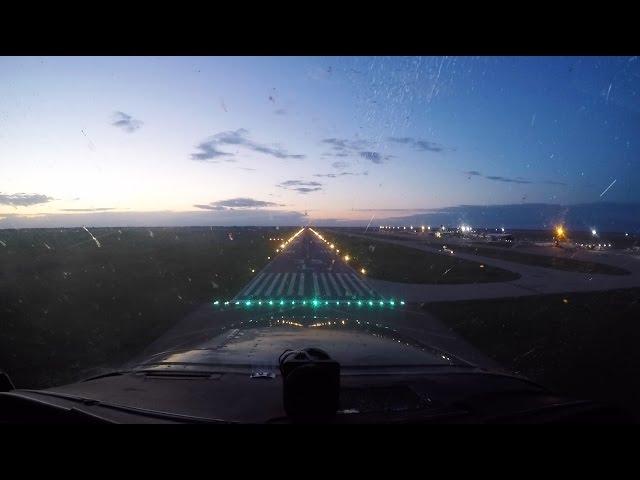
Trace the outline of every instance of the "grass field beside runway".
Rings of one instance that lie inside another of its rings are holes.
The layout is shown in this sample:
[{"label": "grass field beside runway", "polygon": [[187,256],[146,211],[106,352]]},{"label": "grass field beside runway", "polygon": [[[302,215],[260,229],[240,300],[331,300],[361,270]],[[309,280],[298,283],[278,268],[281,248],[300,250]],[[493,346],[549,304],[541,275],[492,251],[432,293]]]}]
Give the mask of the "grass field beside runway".
[{"label": "grass field beside runway", "polygon": [[326,239],[336,244],[341,251],[341,255],[348,254],[351,258],[349,262],[357,270],[364,268],[367,276],[376,279],[402,283],[447,284],[481,283],[511,281],[520,278],[519,274],[485,264],[462,259],[456,256],[437,254],[373,239],[359,237],[333,231],[319,230]]},{"label": "grass field beside runway", "polygon": [[426,304],[424,308],[481,351],[511,370],[522,374],[558,392],[582,398],[613,402],[629,408],[640,418],[640,378],[636,369],[640,362],[640,350],[638,346],[640,331],[640,288],[602,292],[571,293],[488,300],[450,302]]},{"label": "grass field beside runway", "polygon": [[90,233],[82,229],[29,229],[0,231],[0,333],[0,369],[5,370],[19,387],[42,387],[73,380],[82,372],[98,366],[115,366],[127,360],[199,305],[212,299],[231,297],[274,256],[280,243],[274,238],[286,238],[295,230],[268,228],[187,227],[182,228],[89,228]]}]

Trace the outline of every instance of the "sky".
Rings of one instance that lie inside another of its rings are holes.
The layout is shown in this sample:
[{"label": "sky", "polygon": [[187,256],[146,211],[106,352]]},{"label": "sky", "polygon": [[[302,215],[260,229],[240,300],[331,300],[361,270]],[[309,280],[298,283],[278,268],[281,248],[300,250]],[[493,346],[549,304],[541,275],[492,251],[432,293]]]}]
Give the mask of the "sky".
[{"label": "sky", "polygon": [[573,212],[597,211],[602,217],[574,220],[584,223],[616,218],[620,228],[638,228],[640,131],[640,62],[637,57],[183,57],[0,57],[0,228],[27,227],[161,225],[367,224],[450,212],[449,222],[461,221],[472,212],[504,212],[504,206],[511,206],[509,222],[543,226],[549,219],[543,205],[561,212],[574,205]]}]

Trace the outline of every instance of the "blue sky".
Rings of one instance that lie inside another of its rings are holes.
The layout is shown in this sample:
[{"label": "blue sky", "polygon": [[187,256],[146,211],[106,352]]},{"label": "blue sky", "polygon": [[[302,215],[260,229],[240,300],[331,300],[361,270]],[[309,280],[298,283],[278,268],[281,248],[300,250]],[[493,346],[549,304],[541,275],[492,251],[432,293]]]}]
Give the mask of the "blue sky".
[{"label": "blue sky", "polygon": [[27,226],[111,225],[115,222],[175,224],[273,223],[309,220],[316,222],[367,221],[371,218],[398,217],[464,205],[547,204],[640,203],[638,158],[640,153],[640,63],[637,58],[500,57],[342,58],[300,57],[145,58],[135,57],[4,57],[0,61],[0,227]]}]

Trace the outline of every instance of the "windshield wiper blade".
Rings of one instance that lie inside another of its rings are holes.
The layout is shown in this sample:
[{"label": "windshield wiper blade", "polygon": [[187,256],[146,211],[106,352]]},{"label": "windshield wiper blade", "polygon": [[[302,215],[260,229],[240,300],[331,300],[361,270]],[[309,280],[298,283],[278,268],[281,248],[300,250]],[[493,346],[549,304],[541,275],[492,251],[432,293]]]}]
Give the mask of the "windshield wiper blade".
[{"label": "windshield wiper blade", "polygon": [[53,392],[34,390],[21,390],[19,391],[54,397],[81,403],[87,406],[97,406],[120,411],[131,414],[157,418],[193,423],[220,424],[236,424],[237,422],[207,417],[202,417],[163,411],[154,410],[111,403],[89,398],[72,395]]},{"label": "windshield wiper blade", "polygon": [[117,376],[126,374],[130,372],[129,370],[121,370],[117,371],[114,371],[102,374],[101,374],[87,378],[81,380],[81,382],[85,382],[98,379],[114,376]]}]

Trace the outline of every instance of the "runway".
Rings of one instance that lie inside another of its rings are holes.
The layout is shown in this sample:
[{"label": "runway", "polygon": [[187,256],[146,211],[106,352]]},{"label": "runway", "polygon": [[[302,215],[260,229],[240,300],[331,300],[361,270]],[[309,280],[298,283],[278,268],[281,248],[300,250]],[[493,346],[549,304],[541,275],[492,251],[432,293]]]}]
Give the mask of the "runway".
[{"label": "runway", "polygon": [[304,229],[280,251],[274,259],[260,272],[234,297],[233,301],[259,300],[331,300],[336,301],[379,300],[383,298],[373,289],[364,276],[354,271],[338,253],[330,248],[309,229]]}]

